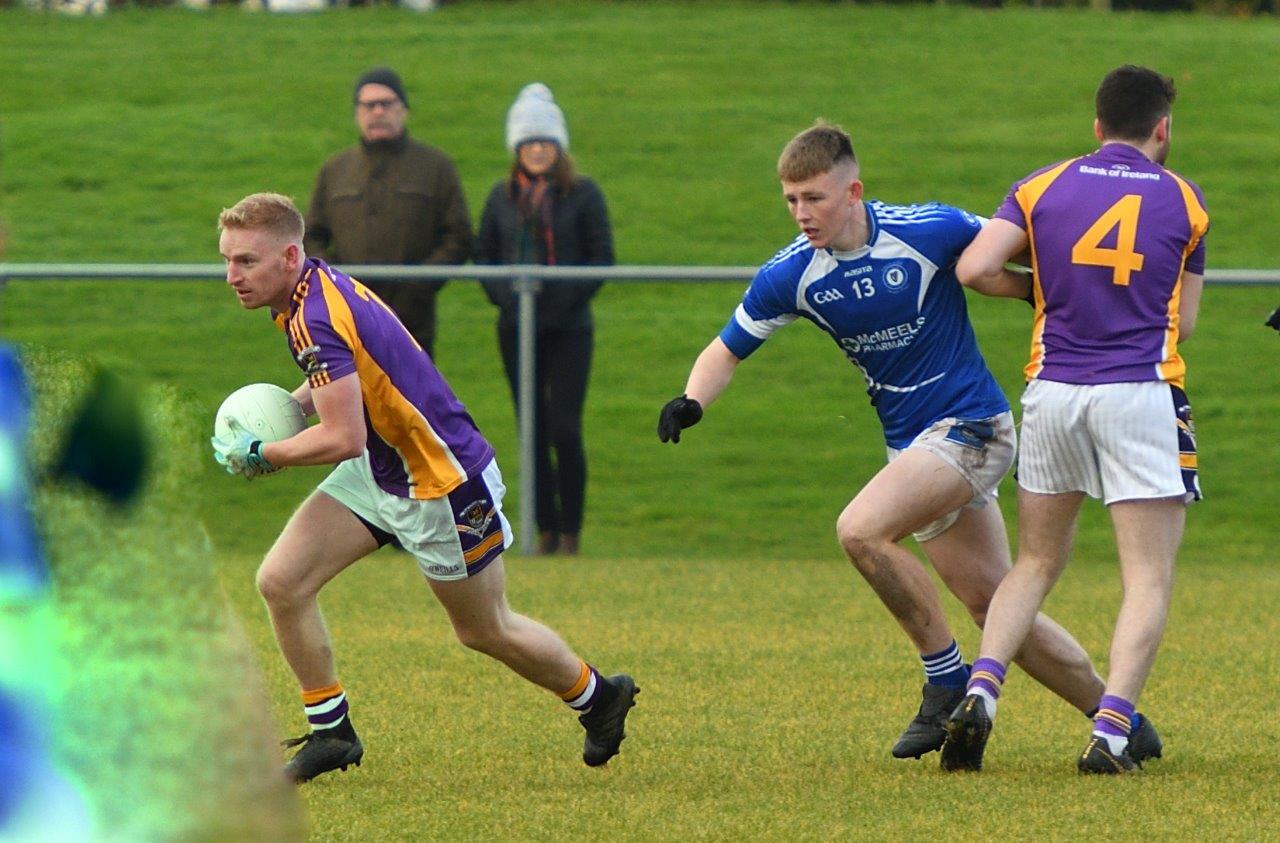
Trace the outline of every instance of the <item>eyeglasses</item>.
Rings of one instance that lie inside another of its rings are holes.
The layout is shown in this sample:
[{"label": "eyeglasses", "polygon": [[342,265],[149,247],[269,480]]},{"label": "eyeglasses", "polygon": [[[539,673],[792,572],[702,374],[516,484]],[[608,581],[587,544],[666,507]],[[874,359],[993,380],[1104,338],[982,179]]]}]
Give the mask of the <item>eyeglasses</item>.
[{"label": "eyeglasses", "polygon": [[363,101],[357,101],[357,107],[363,111],[373,111],[379,108],[386,110],[390,110],[396,107],[401,101],[397,98],[382,99]]}]

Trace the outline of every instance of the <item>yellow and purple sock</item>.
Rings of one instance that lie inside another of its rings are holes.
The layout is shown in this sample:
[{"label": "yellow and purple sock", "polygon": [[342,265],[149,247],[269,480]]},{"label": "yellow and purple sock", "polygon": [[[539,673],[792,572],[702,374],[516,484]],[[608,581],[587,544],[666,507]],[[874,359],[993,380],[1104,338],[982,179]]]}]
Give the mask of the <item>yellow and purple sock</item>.
[{"label": "yellow and purple sock", "polygon": [[345,693],[340,683],[336,682],[332,685],[322,688],[302,691],[304,710],[312,731],[339,729],[347,721],[348,705]]},{"label": "yellow and purple sock", "polygon": [[936,653],[921,656],[927,683],[944,687],[959,688],[965,686],[970,674],[969,668],[964,662],[957,643],[954,639],[948,647]]},{"label": "yellow and purple sock", "polygon": [[976,694],[984,700],[987,715],[990,719],[995,717],[996,704],[1001,692],[1002,686],[1006,676],[1006,668],[997,661],[989,658],[980,658],[973,663],[967,687],[967,694]]},{"label": "yellow and purple sock", "polygon": [[596,669],[585,662],[581,662],[581,668],[579,678],[567,691],[560,693],[560,697],[572,708],[580,714],[589,712],[598,699],[604,683]]},{"label": "yellow and purple sock", "polygon": [[1126,750],[1135,710],[1134,704],[1118,696],[1104,695],[1101,700],[1095,717],[1093,735],[1105,739],[1112,754],[1117,755]]}]

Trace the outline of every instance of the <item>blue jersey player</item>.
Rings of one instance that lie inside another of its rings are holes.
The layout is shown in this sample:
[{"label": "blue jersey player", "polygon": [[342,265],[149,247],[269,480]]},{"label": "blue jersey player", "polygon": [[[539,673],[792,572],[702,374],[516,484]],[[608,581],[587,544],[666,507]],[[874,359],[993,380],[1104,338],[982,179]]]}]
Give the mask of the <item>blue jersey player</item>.
[{"label": "blue jersey player", "polygon": [[[933,581],[916,557],[898,542],[913,533],[943,582],[962,601],[976,622],[982,624],[992,595],[1012,563],[999,507],[992,505],[998,484],[1013,460],[1015,435],[1009,406],[979,352],[953,265],[982,227],[982,219],[946,205],[895,206],[864,199],[859,167],[848,135],[835,125],[820,123],[796,136],[785,148],[777,165],[784,198],[802,234],[761,268],[726,327],[697,358],[682,396],[664,406],[659,423],[660,440],[676,442],[727,386],[737,366],[778,329],[802,317],[827,333],[861,372],[884,430],[888,462],[858,493],[838,518],[837,533],[845,552],[907,634],[922,659],[926,680],[919,712],[891,750],[896,758],[918,757],[943,746],[947,715],[963,697],[969,670],[950,631]],[[1096,709],[1104,686],[1083,649],[1064,629],[1040,614],[1017,662],[1033,677],[1087,714]]]}]

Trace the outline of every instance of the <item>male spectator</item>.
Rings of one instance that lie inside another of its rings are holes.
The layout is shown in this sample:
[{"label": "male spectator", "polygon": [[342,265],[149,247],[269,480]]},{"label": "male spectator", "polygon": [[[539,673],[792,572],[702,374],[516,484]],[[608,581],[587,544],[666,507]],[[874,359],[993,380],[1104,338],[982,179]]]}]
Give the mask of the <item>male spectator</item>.
[{"label": "male spectator", "polygon": [[1101,146],[1096,152],[1046,167],[1015,183],[995,217],[964,251],[955,270],[961,283],[988,295],[1024,297],[1026,284],[1011,284],[1005,263],[1030,249],[1035,313],[1031,359],[1026,367],[1019,469],[1019,549],[1016,564],[997,589],[989,607],[979,658],[972,667],[967,696],[949,719],[942,768],[979,770],[1007,666],[1023,649],[1037,612],[1068,560],[1083,497],[1100,498],[1109,509],[1118,551],[1124,593],[1112,640],[1106,690],[1095,716],[1092,737],[1076,760],[1081,773],[1131,773],[1140,762],[1129,739],[1136,705],[1154,662],[1167,619],[1176,554],[1183,534],[1187,504],[1200,498],[1191,407],[1184,390],[1185,364],[1177,348],[1194,330],[1202,288],[1209,218],[1198,186],[1163,166],[1170,148],[1174,81],[1150,69],[1125,64],[1108,74],[1097,89],[1094,133]]},{"label": "male spectator", "polygon": [[[355,118],[361,141],[327,160],[319,172],[306,218],[306,253],[341,264],[461,264],[470,258],[472,232],[468,210],[456,166],[444,152],[410,138],[405,126],[410,108],[402,81],[396,71],[380,66],[361,75],[354,87]],[[445,282],[420,280],[411,282],[371,282],[367,284],[389,305],[428,354],[433,354],[436,318],[436,294]]]}]

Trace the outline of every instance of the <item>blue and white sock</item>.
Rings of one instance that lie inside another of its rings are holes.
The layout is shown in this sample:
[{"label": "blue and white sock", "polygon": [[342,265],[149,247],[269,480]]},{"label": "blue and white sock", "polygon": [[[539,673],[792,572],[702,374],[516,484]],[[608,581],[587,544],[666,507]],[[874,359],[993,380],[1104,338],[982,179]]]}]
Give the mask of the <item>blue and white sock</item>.
[{"label": "blue and white sock", "polygon": [[944,687],[963,688],[969,679],[970,669],[964,662],[957,643],[954,639],[948,647],[936,653],[921,656],[927,683]]}]

